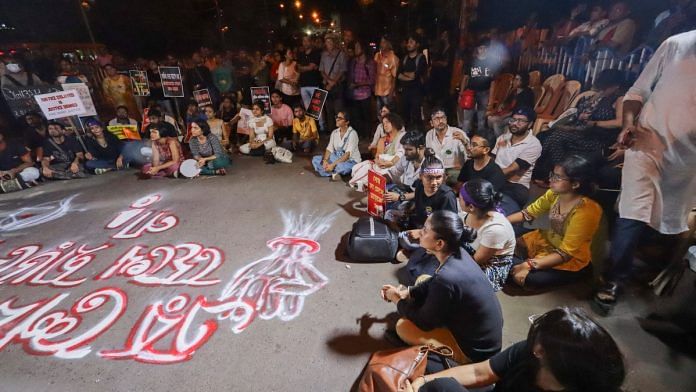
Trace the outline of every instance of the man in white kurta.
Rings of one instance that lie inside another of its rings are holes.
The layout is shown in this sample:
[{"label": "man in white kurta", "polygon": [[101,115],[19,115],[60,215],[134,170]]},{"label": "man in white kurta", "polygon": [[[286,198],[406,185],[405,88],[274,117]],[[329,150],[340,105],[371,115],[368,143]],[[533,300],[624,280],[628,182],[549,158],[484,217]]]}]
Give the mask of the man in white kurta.
[{"label": "man in white kurta", "polygon": [[614,304],[621,285],[630,275],[635,247],[644,228],[648,226],[664,234],[678,234],[687,230],[687,219],[689,211],[696,206],[696,122],[693,117],[696,110],[696,30],[669,37],[657,50],[638,79],[624,97],[624,114],[623,129],[618,142],[626,147],[622,179],[622,190],[619,203],[619,213],[608,266],[604,276],[606,284],[597,294],[596,299],[606,304]]}]

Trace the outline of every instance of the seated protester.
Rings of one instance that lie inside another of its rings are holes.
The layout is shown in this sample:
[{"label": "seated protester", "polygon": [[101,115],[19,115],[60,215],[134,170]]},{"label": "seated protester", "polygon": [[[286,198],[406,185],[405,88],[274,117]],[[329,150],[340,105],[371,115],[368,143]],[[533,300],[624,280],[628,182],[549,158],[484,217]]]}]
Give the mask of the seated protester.
[{"label": "seated protester", "polygon": [[281,141],[286,138],[290,139],[292,136],[293,110],[287,105],[283,103],[282,93],[276,89],[271,94],[271,112],[270,116],[273,121],[273,124],[275,128],[276,136],[280,142]]},{"label": "seated protester", "polygon": [[374,160],[367,160],[355,165],[352,169],[351,179],[348,184],[360,192],[362,192],[367,183],[369,170],[372,170],[381,174],[386,174],[387,170],[396,165],[403,154],[400,141],[405,132],[400,132],[396,130],[403,129],[403,121],[399,115],[394,113],[389,113],[382,118],[383,128],[385,132],[385,136],[381,138],[378,143],[375,158]]},{"label": "seated protester", "polygon": [[468,136],[459,128],[449,126],[447,122],[447,116],[443,109],[439,108],[434,108],[431,114],[431,124],[433,127],[426,135],[426,147],[433,149],[435,153],[442,161],[446,170],[448,185],[453,185],[462,166],[466,159],[466,146],[469,142]]},{"label": "seated protester", "polygon": [[312,152],[319,142],[319,135],[315,119],[306,115],[305,110],[301,103],[294,107],[293,111],[295,116],[292,123],[292,150],[295,151],[299,148],[303,153],[308,154]]},{"label": "seated protester", "polygon": [[518,107],[528,107],[533,108],[535,105],[535,99],[533,91],[529,87],[529,74],[525,72],[514,75],[513,83],[513,87],[507,97],[493,112],[489,114],[488,119],[489,127],[493,129],[493,134],[488,139],[491,144],[506,131],[513,110]]},{"label": "seated protester", "polygon": [[97,174],[102,174],[112,170],[121,169],[130,162],[125,161],[122,154],[123,148],[123,143],[115,136],[109,132],[106,132],[100,122],[91,118],[85,124],[88,128],[90,135],[85,140],[87,152],[84,166],[90,173]]},{"label": "seated protester", "polygon": [[198,167],[201,169],[200,175],[226,175],[226,167],[230,166],[230,161],[220,141],[216,135],[212,133],[207,122],[198,120],[191,123],[191,133],[192,137],[189,141],[189,146],[193,157],[198,163]]},{"label": "seated protester", "polygon": [[151,163],[145,164],[142,169],[143,177],[148,178],[154,177],[161,178],[166,176],[178,178],[178,171],[183,159],[183,155],[180,143],[176,137],[166,136],[162,136],[158,128],[153,126],[150,131],[150,139],[152,142],[152,150]]},{"label": "seated protester", "polygon": [[246,155],[263,156],[266,150],[269,150],[276,145],[274,137],[275,128],[272,119],[268,116],[264,114],[264,102],[260,100],[256,100],[252,105],[252,112],[253,116],[248,121],[248,126],[250,129],[249,143],[239,146],[239,152]]},{"label": "seated protester", "polygon": [[408,287],[382,286],[381,297],[386,301],[395,303],[401,317],[396,324],[396,334],[408,345],[432,344],[436,346],[446,345],[452,348],[455,360],[460,363],[480,362],[487,359],[499,352],[501,348],[503,319],[500,305],[488,279],[481,272],[479,267],[461,246],[471,241],[473,233],[467,230],[456,213],[449,211],[435,211],[428,218],[419,235],[421,245],[426,252],[425,257],[436,259],[436,268],[432,273],[432,277],[426,276],[420,277],[416,285]]},{"label": "seated protester", "polygon": [[233,132],[233,127],[239,120],[239,109],[236,102],[236,96],[224,95],[221,102],[220,107],[217,113],[217,117],[223,121],[224,131],[229,139],[229,145],[230,151],[232,151],[232,147],[238,145],[237,142],[236,132]]},{"label": "seated protester", "polygon": [[26,113],[24,116],[24,120],[27,126],[27,128],[24,133],[24,143],[31,150],[32,159],[37,162],[41,162],[43,155],[43,146],[48,137],[47,122],[43,116],[36,112],[32,111]]},{"label": "seated protester", "polygon": [[597,35],[594,47],[599,49],[606,48],[615,50],[619,55],[623,56],[631,49],[634,37],[637,30],[637,23],[630,17],[631,11],[629,4],[625,1],[617,1],[611,7],[608,15],[609,23]]},{"label": "seated protester", "polygon": [[[11,140],[6,140],[4,134],[0,132],[0,192],[7,192],[11,190],[18,190],[23,189],[34,183],[40,176],[39,171],[33,165],[30,150],[25,147],[22,143]],[[6,181],[11,181],[15,183],[13,186]]]},{"label": "seated protester", "polygon": [[499,204],[502,199],[502,194],[496,191],[490,182],[480,179],[474,179],[465,183],[461,188],[459,194],[460,207],[463,212],[462,219],[465,225],[476,230],[476,237],[471,245],[475,252],[472,256],[474,260],[482,269],[490,281],[495,291],[499,291],[505,283],[512,265],[515,248],[515,233],[510,223],[501,212]]},{"label": "seated protester", "polygon": [[[379,118],[379,123],[377,127],[373,136],[373,139],[371,143],[368,148],[374,155],[377,148],[377,145],[380,139],[385,136],[385,134],[382,123],[382,119],[386,114],[391,113],[396,113],[396,111],[391,104],[386,104],[380,109]],[[405,131],[405,129],[400,129],[398,132]]]},{"label": "seated protester", "polygon": [[346,175],[351,173],[353,166],[362,161],[359,149],[359,138],[357,133],[350,125],[350,118],[347,112],[338,112],[335,118],[336,124],[339,127],[331,133],[327,147],[323,155],[317,155],[313,157],[312,162],[314,168],[318,175],[324,177],[331,177],[331,181],[337,181],[341,175]]},{"label": "seated protester", "polygon": [[108,126],[121,125],[134,125],[138,126],[138,121],[134,119],[129,117],[128,107],[121,105],[116,108],[116,117],[109,121]]},{"label": "seated protester", "polygon": [[583,98],[577,104],[577,116],[575,121],[561,125],[557,125],[545,132],[540,133],[538,137],[542,144],[542,153],[535,166],[532,177],[539,185],[548,186],[547,177],[549,171],[566,157],[575,153],[591,156],[599,161],[605,161],[610,155],[610,147],[615,143],[621,130],[623,115],[623,95],[622,86],[624,82],[623,72],[615,69],[608,69],[600,72],[594,84],[594,89],[598,91],[595,96]]},{"label": "seated protester", "polygon": [[607,11],[604,5],[600,4],[596,4],[592,6],[590,14],[590,19],[584,23],[581,24],[572,30],[569,34],[570,39],[581,37],[593,38],[610,23],[606,17],[607,15]]},{"label": "seated protester", "polygon": [[533,134],[531,128],[536,118],[536,114],[533,109],[526,107],[520,107],[514,111],[508,127],[509,131],[498,138],[492,152],[495,157],[495,162],[502,170],[507,180],[506,184],[500,191],[504,194],[503,209],[508,214],[519,210],[527,204],[532,171],[535,163],[541,154],[542,147],[540,142]]},{"label": "seated protester", "polygon": [[599,226],[602,215],[602,208],[595,201],[589,198],[594,189],[592,179],[595,174],[593,164],[582,156],[570,156],[554,168],[550,175],[550,189],[534,202],[521,211],[507,217],[512,224],[532,221],[540,216],[548,214],[550,228],[531,231],[517,240],[517,253],[521,258],[516,260],[510,275],[512,281],[522,287],[532,289],[541,289],[573,283],[591,275],[591,242]]},{"label": "seated protester", "polygon": [[42,167],[41,171],[43,176],[49,179],[60,180],[66,180],[78,178],[85,178],[87,175],[82,164],[85,159],[82,147],[75,137],[65,135],[65,126],[57,122],[50,122],[48,125],[49,138],[44,142],[43,151]]},{"label": "seated protester", "polygon": [[409,131],[402,137],[400,141],[403,151],[403,157],[395,165],[388,169],[385,175],[388,182],[386,189],[385,199],[387,203],[386,210],[397,209],[403,214],[408,203],[406,194],[414,193],[415,182],[419,179],[419,175],[421,164],[423,163],[425,150],[425,139],[423,134],[418,131]]},{"label": "seated protester", "polygon": [[[177,137],[180,133],[179,125],[175,118],[170,115],[174,113],[164,111],[159,103],[153,102],[150,99],[149,103],[150,111],[155,110],[162,114],[161,115],[163,121],[173,126]],[[204,112],[202,115],[205,117]]]},{"label": "seated protester", "polygon": [[216,137],[223,147],[229,146],[229,141],[230,135],[228,130],[225,126],[223,120],[216,117],[216,114],[213,105],[206,105],[203,109],[209,127],[210,133]]},{"label": "seated protester", "polygon": [[485,361],[451,368],[440,372],[419,377],[412,383],[406,381],[406,392],[466,392],[471,388],[480,388],[495,385],[496,392],[571,391],[589,391],[620,392],[626,374],[622,355],[617,344],[606,330],[589,317],[580,309],[571,309],[563,307],[554,309],[534,319],[525,340],[515,344]]},{"label": "seated protester", "polygon": [[149,123],[141,133],[141,137],[144,139],[149,139],[150,134],[153,129],[157,129],[159,133],[160,137],[169,138],[174,138],[179,137],[174,126],[168,122],[163,120],[162,114],[159,110],[155,109],[149,110],[147,115],[148,117]]},{"label": "seated protester", "polygon": [[501,168],[495,162],[494,158],[490,156],[491,148],[487,139],[479,135],[473,135],[470,142],[467,146],[467,154],[469,158],[462,167],[457,179],[457,183],[454,188],[458,192],[463,183],[476,179],[482,179],[488,181],[493,185],[493,189],[498,190],[502,189],[506,183],[506,178]]}]

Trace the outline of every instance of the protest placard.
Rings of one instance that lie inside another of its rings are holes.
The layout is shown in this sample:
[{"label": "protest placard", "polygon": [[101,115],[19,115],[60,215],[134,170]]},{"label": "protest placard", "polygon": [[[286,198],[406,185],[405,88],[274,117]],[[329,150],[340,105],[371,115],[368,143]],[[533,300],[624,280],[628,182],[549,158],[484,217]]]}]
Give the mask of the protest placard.
[{"label": "protest placard", "polygon": [[261,87],[250,87],[252,102],[255,102],[256,100],[260,100],[264,102],[264,114],[270,115],[271,111],[270,90],[268,86]]},{"label": "protest placard", "polygon": [[141,140],[141,137],[138,131],[138,127],[134,124],[130,124],[124,125],[118,124],[120,125],[108,125],[107,130],[121,140],[123,139],[136,140]]},{"label": "protest placard", "polygon": [[202,90],[197,90],[193,91],[193,95],[195,100],[197,103],[199,108],[201,108],[207,105],[212,105],[213,103],[210,95],[208,89],[200,89]]},{"label": "protest placard", "polygon": [[89,87],[84,83],[65,83],[61,85],[64,91],[71,90],[76,90],[78,93],[85,109],[85,112],[79,116],[97,116],[97,112],[90,93]]},{"label": "protest placard", "polygon": [[371,170],[368,173],[368,214],[382,218],[384,217],[385,202],[384,197],[386,191],[386,179],[383,175]]},{"label": "protest placard", "polygon": [[319,119],[328,95],[328,91],[321,89],[316,88],[314,91],[311,98],[310,103],[307,108],[306,114],[311,117],[317,120]]},{"label": "protest placard", "polygon": [[45,117],[49,120],[72,116],[79,116],[85,114],[85,108],[80,98],[79,93],[75,90],[67,90],[38,95],[34,96],[34,97]]},{"label": "protest placard", "polygon": [[146,71],[136,70],[128,70],[132,86],[133,92],[135,96],[149,96],[150,92],[148,80]]},{"label": "protest placard", "polygon": [[12,114],[16,118],[20,118],[29,112],[38,112],[41,110],[33,96],[59,91],[61,91],[60,86],[52,85],[30,86],[23,87],[15,86],[6,86],[2,85],[2,94]]},{"label": "protest placard", "polygon": [[164,95],[166,97],[184,97],[184,91],[182,79],[181,72],[179,67],[159,67],[159,71]]}]

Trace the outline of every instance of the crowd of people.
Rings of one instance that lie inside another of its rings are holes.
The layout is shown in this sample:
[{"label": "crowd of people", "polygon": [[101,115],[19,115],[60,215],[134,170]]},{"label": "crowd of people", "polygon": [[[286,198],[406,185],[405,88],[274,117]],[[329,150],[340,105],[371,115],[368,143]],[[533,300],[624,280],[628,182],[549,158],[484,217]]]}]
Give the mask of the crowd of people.
[{"label": "crowd of people", "polygon": [[[502,313],[495,292],[507,286],[542,291],[590,278],[594,259],[592,244],[605,216],[614,216],[614,200],[604,204],[596,198],[597,184],[622,190],[607,269],[594,301],[612,306],[630,275],[634,249],[642,230],[649,226],[667,235],[686,231],[686,219],[695,202],[696,130],[688,119],[695,78],[693,66],[696,30],[666,38],[685,24],[693,11],[692,1],[677,1],[657,18],[645,40],[660,46],[636,82],[627,90],[623,74],[611,69],[600,72],[592,88],[597,92],[578,101],[575,117],[536,135],[532,130],[537,114],[527,72],[516,73],[508,97],[490,106],[491,85],[501,71],[512,67],[515,52],[537,44],[539,37],[532,20],[516,32],[514,42],[503,42],[495,33],[482,35],[466,56],[456,55],[446,31],[431,45],[418,33],[405,38],[397,48],[390,37],[382,37],[375,49],[346,29],[343,36],[303,37],[296,47],[279,44],[267,55],[245,49],[215,53],[204,47],[182,62],[171,55],[160,61],[139,59],[133,66],[118,56],[102,52],[95,60],[104,71],[100,86],[76,69],[68,58],[61,59],[58,71],[37,55],[22,62],[15,56],[2,57],[2,85],[30,86],[47,81],[86,83],[92,90],[100,88],[114,117],[106,122],[94,117],[84,121],[84,134],[60,121],[48,121],[38,112],[25,113],[21,132],[0,131],[0,173],[3,193],[31,187],[42,181],[77,179],[135,167],[143,178],[178,177],[185,159],[194,160],[197,175],[225,175],[235,154],[262,156],[293,153],[307,157],[319,177],[342,181],[363,193],[370,169],[387,177],[385,219],[400,232],[397,261],[406,262],[407,279],[401,286],[383,285],[382,298],[396,304],[400,317],[392,338],[410,344],[445,344],[452,348],[457,362],[465,365],[416,380],[410,388],[425,391],[454,391],[496,383],[504,390],[618,390],[625,373],[619,349],[608,333],[580,311],[565,308],[553,310],[534,321],[527,340],[502,351]],[[627,3],[621,1],[610,6],[581,4],[551,32],[551,41],[565,44],[580,36],[592,37],[595,46],[626,52],[633,46],[635,29]],[[165,98],[158,73],[160,65],[182,67],[187,98],[194,90],[208,89],[212,104],[201,105],[186,98]],[[121,72],[133,68],[147,71],[150,97],[134,96],[129,78]],[[321,116],[315,119],[306,112],[316,88],[328,91]],[[252,98],[252,86],[270,86],[270,102]],[[133,125],[139,134],[114,136],[108,127],[119,125]],[[532,184],[546,189],[539,198],[529,199]],[[529,223],[543,217],[549,227],[531,230]]]}]

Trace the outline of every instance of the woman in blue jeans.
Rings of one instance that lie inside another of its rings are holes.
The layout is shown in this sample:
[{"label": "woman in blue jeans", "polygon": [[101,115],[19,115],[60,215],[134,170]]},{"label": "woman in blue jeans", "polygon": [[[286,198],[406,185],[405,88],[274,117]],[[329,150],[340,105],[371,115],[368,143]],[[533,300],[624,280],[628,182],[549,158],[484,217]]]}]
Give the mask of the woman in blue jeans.
[{"label": "woman in blue jeans", "polygon": [[350,118],[347,112],[338,112],[335,118],[338,128],[333,131],[331,135],[326,149],[323,155],[314,156],[312,160],[313,167],[318,174],[323,177],[331,177],[332,182],[338,180],[341,175],[347,175],[351,173],[353,166],[361,161],[361,157],[358,144],[359,140],[358,134],[350,125]]},{"label": "woman in blue jeans", "polygon": [[102,125],[98,120],[88,120],[86,124],[89,130],[89,137],[85,138],[85,144],[87,149],[86,158],[84,165],[87,170],[94,174],[102,174],[112,170],[122,169],[127,163],[122,155],[123,147],[123,143],[115,136],[109,132],[105,132]]}]

